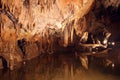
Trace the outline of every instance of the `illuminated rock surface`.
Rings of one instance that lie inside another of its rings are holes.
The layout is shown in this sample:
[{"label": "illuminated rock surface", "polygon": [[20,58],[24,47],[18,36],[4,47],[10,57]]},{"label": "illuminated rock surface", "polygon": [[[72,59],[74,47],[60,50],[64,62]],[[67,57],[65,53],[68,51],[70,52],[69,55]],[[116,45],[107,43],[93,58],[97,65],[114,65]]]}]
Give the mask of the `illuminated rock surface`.
[{"label": "illuminated rock surface", "polygon": [[[97,42],[97,43],[101,43],[96,39],[101,39],[101,35],[99,38],[98,36],[98,32],[102,33],[103,32],[110,33],[108,32],[112,33],[111,41],[114,40],[118,41],[119,39],[118,35],[120,34],[118,28],[120,27],[116,27],[114,28],[116,29],[112,30],[114,26],[120,23],[115,21],[119,21],[120,16],[119,15],[119,7],[120,1],[118,0],[0,0],[0,56],[1,56],[6,60],[7,64],[6,66],[11,68],[11,69],[19,62],[30,59],[34,58],[42,53],[47,53],[51,54],[58,50],[55,49],[65,50],[62,48],[68,49],[69,46],[73,46],[75,47],[77,46],[79,42],[86,43],[88,41],[88,37],[89,33],[94,34]],[[116,34],[117,31],[117,36]]]}]

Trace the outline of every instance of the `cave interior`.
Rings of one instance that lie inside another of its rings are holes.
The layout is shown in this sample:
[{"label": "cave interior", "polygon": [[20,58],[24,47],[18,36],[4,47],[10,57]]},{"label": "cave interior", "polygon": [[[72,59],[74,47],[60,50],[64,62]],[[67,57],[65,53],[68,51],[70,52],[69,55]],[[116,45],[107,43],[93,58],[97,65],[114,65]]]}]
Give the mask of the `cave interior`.
[{"label": "cave interior", "polygon": [[[92,61],[97,63],[96,64],[104,65],[110,68],[116,67],[115,68],[116,72],[120,72],[120,50],[119,52],[120,46],[120,0],[0,0],[0,69],[9,68],[10,70],[14,70],[16,66],[20,63],[21,63],[25,64],[27,60],[28,61],[40,56],[56,55],[65,54],[63,55],[71,54],[78,57],[78,55],[82,65],[85,69],[89,69],[88,63],[89,61],[89,57],[93,56],[92,57]],[[101,60],[103,61],[98,61]]]}]

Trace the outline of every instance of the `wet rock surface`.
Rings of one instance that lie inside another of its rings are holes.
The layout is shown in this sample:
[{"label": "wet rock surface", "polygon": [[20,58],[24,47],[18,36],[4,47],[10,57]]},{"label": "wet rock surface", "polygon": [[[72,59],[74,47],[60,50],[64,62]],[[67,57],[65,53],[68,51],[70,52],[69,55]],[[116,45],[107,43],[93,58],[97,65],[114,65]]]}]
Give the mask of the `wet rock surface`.
[{"label": "wet rock surface", "polygon": [[[87,0],[83,1],[75,0],[31,0],[19,0],[15,1],[11,0],[0,0],[0,39],[1,39],[0,43],[1,43],[0,47],[1,51],[1,56],[7,61],[8,67],[12,67],[16,64],[15,63],[30,59],[35,57],[39,55],[39,53],[43,53],[47,52],[51,54],[52,53],[53,53],[54,48],[54,42],[56,43],[54,36],[58,36],[60,39],[60,40],[56,42],[66,47],[69,43],[69,39],[71,36],[71,42],[73,39],[73,32],[74,30],[72,26],[76,26],[76,28],[79,28],[79,21],[84,15],[88,13],[89,9],[90,9],[92,4],[93,4],[94,0]],[[83,29],[80,29],[81,35],[83,30],[85,30],[84,27],[86,27],[85,24],[84,23],[85,21],[85,17],[84,19],[81,24],[84,24],[82,25]],[[25,39],[25,41],[23,40],[22,42],[22,39]],[[36,42],[40,42],[38,43],[36,45]],[[63,42],[62,43],[62,44],[59,43]],[[57,44],[55,44],[55,45],[59,45]],[[18,57],[18,58],[16,57],[17,55]],[[66,27],[67,25],[67,29]],[[36,36],[37,34],[37,38]]]},{"label": "wet rock surface", "polygon": [[[28,60],[34,58],[43,53],[48,54],[52,54],[58,52],[56,51],[65,52],[75,52],[79,53],[87,51],[89,52],[100,49],[100,51],[107,47],[105,46],[104,48],[103,43],[104,39],[108,40],[106,41],[119,41],[119,33],[120,35],[119,29],[120,31],[119,24],[120,19],[119,12],[119,1],[117,0],[114,3],[113,0],[105,0],[107,1],[101,0],[34,0],[18,0],[14,2],[15,1],[9,0],[10,1],[5,0],[1,0],[0,3],[0,67],[9,67],[12,71],[17,64],[17,63]],[[111,50],[110,50],[109,54],[96,56],[93,57],[93,61],[99,62],[99,60],[102,60],[100,64],[107,66],[111,65],[114,67],[115,65],[116,70],[119,70],[119,64],[120,66],[119,59],[119,45]],[[83,62],[84,65],[84,59],[87,56],[81,56],[83,57],[79,57]],[[112,34],[109,40],[107,36],[107,33]],[[83,43],[83,45],[79,47],[79,43]],[[98,45],[102,46],[102,49],[95,46],[100,46]],[[88,61],[87,58],[85,62],[85,63]],[[84,45],[87,44],[86,48]],[[94,1],[95,1],[94,6],[93,3]],[[68,67],[68,65],[64,67]],[[94,46],[92,45],[97,44]],[[71,73],[69,74],[72,74],[72,70]]]}]

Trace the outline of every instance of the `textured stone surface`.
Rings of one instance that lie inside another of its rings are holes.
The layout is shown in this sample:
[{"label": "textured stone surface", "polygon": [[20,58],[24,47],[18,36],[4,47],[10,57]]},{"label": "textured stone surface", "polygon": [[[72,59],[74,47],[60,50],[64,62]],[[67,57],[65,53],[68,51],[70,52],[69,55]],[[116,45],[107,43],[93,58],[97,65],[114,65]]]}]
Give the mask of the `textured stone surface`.
[{"label": "textured stone surface", "polygon": [[[53,46],[57,44],[57,45],[61,45],[65,47],[72,43],[79,44],[76,42],[79,42],[80,38],[87,32],[95,34],[100,30],[97,29],[108,28],[108,30],[111,22],[112,22],[111,18],[105,15],[104,10],[105,10],[111,6],[115,7],[115,9],[118,8],[119,4],[120,4],[120,0],[0,0],[0,51],[8,63],[8,68],[10,63],[13,65],[25,59],[23,58],[29,59],[33,58],[39,55],[39,52],[44,52],[44,51],[48,52],[53,50]],[[18,45],[18,40],[22,40],[20,39],[25,39],[27,43],[23,44],[22,48]],[[79,36],[79,38],[76,38],[75,35]],[[38,43],[40,44],[36,44],[36,41],[40,42]],[[84,42],[87,39],[83,39]],[[25,52],[21,49],[25,49]],[[57,37],[56,40],[53,38]],[[116,32],[112,31],[110,31],[114,33]],[[51,48],[49,49],[46,48]]]}]

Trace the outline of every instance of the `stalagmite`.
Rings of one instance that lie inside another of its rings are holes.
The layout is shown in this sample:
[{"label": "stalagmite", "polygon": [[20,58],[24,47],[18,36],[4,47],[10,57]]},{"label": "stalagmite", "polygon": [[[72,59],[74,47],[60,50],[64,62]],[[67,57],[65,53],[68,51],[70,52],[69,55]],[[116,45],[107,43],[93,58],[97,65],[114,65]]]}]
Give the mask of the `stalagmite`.
[{"label": "stalagmite", "polygon": [[[80,1],[78,0],[73,0],[75,1],[67,0],[69,1],[65,0],[66,1],[62,0],[38,0],[34,1],[30,0],[26,0],[22,1],[22,0],[13,1],[9,0],[7,3],[7,0],[1,0],[2,5],[3,7],[1,8],[6,10],[8,15],[9,13],[11,14],[7,16],[13,21],[13,24],[22,24],[20,25],[16,25],[18,26],[14,25],[17,27],[21,27],[20,31],[19,32],[19,38],[25,37],[23,36],[25,35],[29,35],[26,38],[29,36],[32,36],[39,33],[42,33],[42,31],[49,22],[51,25],[56,25],[57,23],[61,23],[62,25],[62,30],[65,26],[65,24],[67,24],[72,23],[70,22],[78,18],[79,19],[87,13],[88,9],[92,4],[94,0],[90,1],[89,0],[85,2],[81,0]],[[53,16],[50,14],[49,16],[46,14],[53,13],[51,12],[54,11],[55,13],[55,15]],[[73,31],[74,31],[72,27],[71,36],[71,42],[73,39],[72,40]],[[82,14],[80,13],[79,15],[79,12],[82,12],[82,8],[85,8],[83,13]],[[59,8],[61,13],[58,13],[57,11],[57,7]],[[49,17],[51,17],[50,20],[47,21],[46,18]],[[63,19],[62,19],[58,17],[63,17]],[[55,23],[53,24],[54,20],[55,21]],[[59,27],[59,25],[55,26],[58,27]],[[37,9],[40,8],[41,10]],[[17,3],[18,1],[19,3],[19,4]],[[71,11],[69,10],[70,8],[71,10]],[[60,15],[62,14],[63,16]],[[57,20],[56,22],[55,19]],[[44,12],[45,14],[43,14]],[[56,5],[58,6],[55,6]],[[12,15],[14,16],[11,16]],[[44,21],[41,21],[42,20]],[[57,22],[58,21],[60,22]],[[42,27],[43,26],[45,27]]]}]

